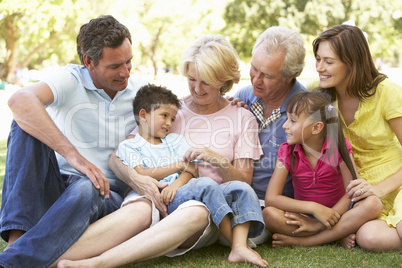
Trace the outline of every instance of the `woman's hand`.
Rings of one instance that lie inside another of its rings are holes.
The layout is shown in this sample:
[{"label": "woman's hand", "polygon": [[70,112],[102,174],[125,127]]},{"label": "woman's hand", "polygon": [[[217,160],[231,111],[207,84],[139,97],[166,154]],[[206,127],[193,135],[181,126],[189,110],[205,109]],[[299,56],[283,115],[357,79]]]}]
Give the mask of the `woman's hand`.
[{"label": "woman's hand", "polygon": [[325,227],[321,222],[316,219],[311,218],[303,214],[296,213],[290,212],[285,212],[284,216],[289,219],[285,224],[292,225],[299,227],[291,233],[296,234],[302,232],[317,233],[325,228]]},{"label": "woman's hand", "polygon": [[193,147],[187,150],[187,151],[183,157],[183,160],[186,161],[190,162],[192,161],[199,160],[207,162],[213,166],[218,167],[223,167],[226,165],[230,164],[228,160],[220,154],[213,151],[204,146],[200,147]]},{"label": "woman's hand", "polygon": [[371,185],[371,184],[364,179],[361,178],[356,180],[351,181],[347,187],[346,186],[346,191],[348,198],[350,198],[352,202],[356,202],[365,198],[371,195],[375,195],[380,198],[382,197],[381,193],[377,190],[376,186]]}]

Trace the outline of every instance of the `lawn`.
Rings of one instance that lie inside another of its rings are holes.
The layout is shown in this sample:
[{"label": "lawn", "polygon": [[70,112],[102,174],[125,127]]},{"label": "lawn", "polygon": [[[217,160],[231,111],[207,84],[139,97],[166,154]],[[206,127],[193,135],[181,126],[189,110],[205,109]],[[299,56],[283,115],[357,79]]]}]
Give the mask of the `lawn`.
[{"label": "lawn", "polygon": [[[358,247],[350,250],[344,249],[336,244],[314,247],[296,247],[274,248],[268,243],[258,247],[256,250],[269,262],[270,267],[390,267],[394,268],[398,267],[402,267],[402,251],[391,251],[383,253],[374,253],[363,250]],[[218,245],[214,245],[209,247],[197,250],[191,251],[185,255],[173,258],[161,257],[136,264],[125,265],[124,268],[139,267],[186,267],[190,268],[197,267],[247,267],[250,265],[244,264],[231,264],[226,260],[229,253],[229,248]],[[2,187],[4,177],[6,149],[6,140],[0,141],[0,186]],[[0,248],[2,251],[6,244],[1,239]]]}]

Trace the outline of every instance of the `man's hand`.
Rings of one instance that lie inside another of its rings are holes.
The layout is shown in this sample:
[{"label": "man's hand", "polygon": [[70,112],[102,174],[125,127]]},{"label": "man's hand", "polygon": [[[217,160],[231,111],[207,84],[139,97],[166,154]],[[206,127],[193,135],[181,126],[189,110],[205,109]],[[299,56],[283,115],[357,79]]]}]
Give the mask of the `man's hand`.
[{"label": "man's hand", "polygon": [[109,198],[109,194],[110,188],[109,181],[104,175],[100,169],[90,162],[76,151],[76,153],[72,156],[67,157],[66,159],[69,165],[75,169],[79,172],[87,176],[91,181],[97,189],[99,189],[101,195],[105,195],[105,198]]},{"label": "man's hand", "polygon": [[240,100],[240,98],[238,98],[234,99],[234,98],[230,96],[231,97],[227,97],[227,100],[231,101],[231,104],[238,107],[242,107],[246,109],[248,109],[248,105],[245,104],[245,102]]},{"label": "man's hand", "polygon": [[[167,213],[167,208],[163,201],[162,197],[160,193],[159,189],[162,189],[168,186],[168,183],[162,183],[153,178],[149,176],[144,176],[139,174],[135,174],[137,175],[131,180],[133,181],[135,186],[134,189],[138,194],[150,197],[154,203],[156,207],[165,218],[168,214]],[[131,169],[131,168],[127,166],[127,167]]]}]

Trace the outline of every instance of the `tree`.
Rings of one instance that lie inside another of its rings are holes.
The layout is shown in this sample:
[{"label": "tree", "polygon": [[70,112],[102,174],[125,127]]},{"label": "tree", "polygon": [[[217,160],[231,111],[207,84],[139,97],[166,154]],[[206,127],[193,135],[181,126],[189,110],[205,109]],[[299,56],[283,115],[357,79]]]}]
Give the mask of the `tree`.
[{"label": "tree", "polygon": [[121,19],[126,22],[132,33],[133,39],[134,50],[138,49],[140,51],[141,63],[145,65],[152,65],[155,80],[158,72],[158,67],[169,67],[175,70],[180,62],[181,56],[183,52],[191,42],[202,35],[216,33],[223,29],[224,23],[222,18],[222,14],[226,1],[218,3],[214,0],[139,0],[135,1],[125,0],[121,0],[119,6],[123,6],[125,9],[117,8],[112,11],[120,15]]},{"label": "tree", "polygon": [[368,1],[354,0],[305,0],[301,1],[293,0],[233,0],[227,4],[224,16],[227,25],[225,30],[227,34],[231,36],[235,47],[243,57],[250,57],[252,48],[257,37],[267,28],[274,25],[280,25],[298,30],[303,36],[304,34],[310,45],[312,39],[316,37],[323,31],[329,28],[343,23],[347,21],[352,21],[366,33],[372,50],[373,56],[393,58],[402,55],[402,49],[400,45],[402,40],[402,5],[401,1],[386,0],[372,0]]},{"label": "tree", "polygon": [[0,51],[3,55],[4,60],[0,74],[0,78],[5,80],[11,83],[15,82],[15,70],[17,67],[23,69],[27,67],[33,68],[38,66],[58,64],[63,64],[67,62],[77,62],[75,43],[76,34],[81,23],[87,19],[90,2],[74,0],[50,0],[46,1],[34,0],[3,0],[0,4],[0,43],[4,42],[4,49]]}]

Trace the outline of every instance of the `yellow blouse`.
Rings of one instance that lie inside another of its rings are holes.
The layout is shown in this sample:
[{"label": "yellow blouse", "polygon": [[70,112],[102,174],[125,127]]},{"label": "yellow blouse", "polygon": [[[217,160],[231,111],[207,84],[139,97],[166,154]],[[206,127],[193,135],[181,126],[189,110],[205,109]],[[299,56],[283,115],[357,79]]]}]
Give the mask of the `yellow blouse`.
[{"label": "yellow blouse", "polygon": [[[402,116],[402,88],[388,79],[386,79],[377,86],[376,93],[364,101],[359,103],[359,107],[355,114],[354,121],[347,127],[342,116],[344,134],[351,143],[359,176],[374,185],[384,180],[397,171],[402,167],[402,147],[395,134],[388,122],[388,120]],[[383,197],[382,200],[384,208],[380,218],[386,220],[389,225],[395,227],[398,222],[402,220],[402,186],[399,189]]]}]

